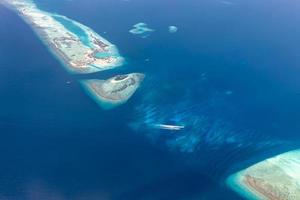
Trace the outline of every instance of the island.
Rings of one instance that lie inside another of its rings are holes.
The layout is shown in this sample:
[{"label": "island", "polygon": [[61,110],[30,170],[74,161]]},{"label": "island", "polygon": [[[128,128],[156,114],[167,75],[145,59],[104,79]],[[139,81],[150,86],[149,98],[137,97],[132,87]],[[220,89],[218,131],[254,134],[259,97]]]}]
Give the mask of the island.
[{"label": "island", "polygon": [[[123,57],[119,55],[118,49],[115,46],[88,27],[65,16],[40,10],[33,0],[0,0],[0,3],[15,11],[27,24],[29,24],[36,34],[69,72],[79,74],[96,72],[111,69],[123,65],[124,61]],[[122,75],[115,76],[107,80],[100,80],[94,79],[90,80],[80,81],[88,93],[104,108],[111,108],[124,103],[130,98],[137,89],[144,78],[144,74],[135,73]]]},{"label": "island", "polygon": [[244,170],[230,176],[227,180],[227,185],[237,192],[243,196],[248,199],[255,200],[296,200],[300,199],[300,150],[296,150],[281,154],[258,163]]},{"label": "island", "polygon": [[140,85],[144,78],[144,74],[138,73],[130,73],[132,74],[118,75],[106,80],[102,80],[94,79],[81,81],[82,84],[85,90],[101,107],[105,109],[109,109],[117,106],[127,102],[129,98],[133,95]]},{"label": "island", "polygon": [[61,15],[47,12],[41,10],[30,0],[2,0],[0,2],[17,12],[21,18],[30,25],[40,39],[44,42],[51,52],[55,54],[61,62],[70,72],[79,73],[91,73],[114,68],[123,64],[123,59],[119,54],[117,49],[115,46],[88,27],[80,23]]}]

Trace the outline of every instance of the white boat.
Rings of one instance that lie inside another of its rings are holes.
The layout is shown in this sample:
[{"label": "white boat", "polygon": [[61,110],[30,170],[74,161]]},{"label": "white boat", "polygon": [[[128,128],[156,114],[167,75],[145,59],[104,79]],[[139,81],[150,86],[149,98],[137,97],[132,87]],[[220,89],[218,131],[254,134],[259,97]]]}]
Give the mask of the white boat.
[{"label": "white boat", "polygon": [[174,130],[176,131],[181,130],[185,128],[185,126],[181,125],[175,125],[161,124],[155,124],[154,126],[157,128],[161,129],[170,130]]}]

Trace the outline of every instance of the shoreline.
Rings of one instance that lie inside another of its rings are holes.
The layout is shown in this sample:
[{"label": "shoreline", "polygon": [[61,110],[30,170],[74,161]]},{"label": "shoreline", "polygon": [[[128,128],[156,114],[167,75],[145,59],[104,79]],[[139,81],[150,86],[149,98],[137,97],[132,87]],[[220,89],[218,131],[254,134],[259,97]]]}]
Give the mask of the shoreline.
[{"label": "shoreline", "polygon": [[[17,0],[10,2],[3,0],[2,4],[19,15],[24,22],[30,26],[35,34],[49,50],[70,73],[92,73],[115,68],[124,64],[124,58],[120,56],[118,50],[115,46],[88,27],[80,23],[70,19],[65,16],[46,12],[38,9],[32,1],[25,1],[21,2]],[[94,46],[90,48],[86,47],[80,40],[79,36],[71,32],[62,24],[58,21],[54,19],[54,16],[58,16],[70,21],[83,30],[88,37],[89,42]],[[108,56],[102,58],[98,58],[95,56],[97,51],[104,53]],[[66,45],[72,46],[70,48]],[[46,23],[46,25],[42,23]]]},{"label": "shoreline", "polygon": [[118,75],[106,80],[102,80],[94,79],[80,81],[81,84],[85,91],[91,98],[95,100],[97,104],[101,106],[104,109],[109,109],[118,106],[127,102],[134,94],[139,87],[145,76],[139,73],[129,73],[131,74]]},{"label": "shoreline", "polygon": [[229,176],[226,181],[226,185],[239,194],[247,199],[252,200],[287,200],[300,199],[300,150],[298,149],[280,154],[257,163],[243,170]]},{"label": "shoreline", "polygon": [[244,178],[244,176],[243,171],[240,172],[236,173],[237,174],[230,175],[226,181],[226,185],[236,192],[241,196],[249,200],[260,200],[265,198],[258,193],[253,190],[249,187],[248,188],[242,179]]},{"label": "shoreline", "polygon": [[[24,22],[30,26],[34,34],[39,38],[49,51],[69,73],[76,74],[87,74],[116,68],[124,64],[124,58],[120,56],[117,47],[105,39],[88,27],[63,15],[54,14],[43,11],[37,8],[33,1],[29,0],[11,0],[10,2],[4,0],[4,5],[15,12]],[[135,92],[144,78],[144,74],[134,73],[115,76],[106,80],[92,79],[78,81],[83,87],[85,92],[99,105],[106,110],[120,105],[126,103]],[[59,17],[66,21],[58,20]]]}]

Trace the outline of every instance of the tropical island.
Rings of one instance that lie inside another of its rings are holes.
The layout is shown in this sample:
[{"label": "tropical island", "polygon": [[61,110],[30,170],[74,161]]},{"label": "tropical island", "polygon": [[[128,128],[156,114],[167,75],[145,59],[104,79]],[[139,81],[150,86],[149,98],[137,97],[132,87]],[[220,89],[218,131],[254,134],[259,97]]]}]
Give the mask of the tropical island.
[{"label": "tropical island", "polygon": [[122,104],[126,102],[134,93],[138,88],[140,84],[144,79],[144,75],[139,73],[133,73],[129,74],[123,75],[118,75],[111,78],[107,80],[101,80],[95,79],[82,81],[82,85],[83,85],[87,92],[101,107],[105,109],[109,109]]},{"label": "tropical island", "polygon": [[59,59],[62,63],[69,71],[77,73],[90,73],[110,69],[119,66],[123,64],[123,58],[120,56],[116,47],[96,33],[91,29],[80,23],[61,15],[49,13],[41,10],[30,0],[3,0],[4,4],[16,11],[33,29],[40,38]]},{"label": "tropical island", "polygon": [[254,165],[229,177],[227,180],[227,184],[234,190],[243,196],[248,199],[255,200],[295,200],[300,199],[300,150],[296,150],[294,151],[288,152],[265,160]]},{"label": "tropical island", "polygon": [[[32,0],[4,0],[0,2],[3,3],[9,8],[17,12],[20,17],[28,24],[30,25],[37,35],[46,45],[51,52],[60,60],[62,64],[69,72],[76,73],[91,73],[111,69],[120,66],[124,63],[124,59],[120,56],[116,46],[112,44],[88,27],[80,23],[70,19],[65,16],[60,15],[43,11],[38,8]],[[112,108],[126,102],[134,93],[144,78],[144,74],[135,73],[124,75],[119,75],[106,80],[86,80],[82,81],[82,84],[95,101],[105,108]]]}]

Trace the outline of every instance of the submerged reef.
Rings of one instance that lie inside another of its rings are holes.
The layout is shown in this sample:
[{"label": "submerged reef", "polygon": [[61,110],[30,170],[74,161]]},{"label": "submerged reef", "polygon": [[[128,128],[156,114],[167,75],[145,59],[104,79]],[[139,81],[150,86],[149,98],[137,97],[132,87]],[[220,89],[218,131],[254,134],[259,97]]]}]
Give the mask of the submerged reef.
[{"label": "submerged reef", "polygon": [[128,31],[131,33],[135,35],[139,35],[140,37],[145,38],[149,36],[151,32],[154,32],[155,30],[147,27],[149,26],[145,23],[140,22],[142,23],[138,23],[132,26],[134,27],[130,30]]},{"label": "submerged reef", "polygon": [[227,180],[227,185],[240,194],[244,197],[248,199],[255,200],[261,200],[265,199],[272,200],[296,200],[300,199],[300,150],[295,150],[289,152],[278,155],[260,162],[244,170],[230,176]]},{"label": "submerged reef", "polygon": [[120,75],[111,78],[107,80],[97,80],[97,79],[82,81],[82,83],[87,92],[92,96],[99,105],[105,109],[109,109],[122,104],[126,102],[134,93],[137,90],[144,78],[144,75],[139,73],[130,73],[132,74]]},{"label": "submerged reef", "polygon": [[[284,142],[269,138],[268,136],[258,133],[246,127],[237,127],[233,120],[229,120],[229,117],[224,116],[224,104],[229,113],[234,111],[226,101],[229,97],[223,92],[206,94],[205,98],[196,100],[191,97],[195,92],[194,87],[186,88],[180,91],[180,86],[177,88],[165,88],[162,86],[154,91],[143,95],[141,104],[137,105],[135,109],[136,113],[133,121],[128,125],[138,134],[142,134],[149,138],[152,143],[163,149],[175,154],[178,159],[182,158],[187,162],[197,166],[199,170],[203,170],[212,178],[220,178],[225,175],[233,163],[239,163],[262,152],[278,147]],[[165,99],[164,96],[166,92],[171,90],[176,92],[176,99]],[[156,82],[150,77],[144,87]],[[223,108],[219,113],[219,107]],[[177,95],[179,90],[181,95]],[[199,87],[202,85],[195,84]]]},{"label": "submerged reef", "polygon": [[174,26],[170,26],[168,27],[169,33],[176,33],[178,31],[178,27]]},{"label": "submerged reef", "polygon": [[211,152],[220,150],[223,147],[227,145],[238,149],[247,148],[253,145],[257,150],[272,145],[272,141],[265,140],[261,139],[260,142],[256,142],[256,138],[252,138],[255,134],[248,130],[240,131],[242,130],[237,130],[229,123],[220,118],[215,118],[213,119],[206,115],[201,113],[197,114],[194,109],[198,109],[192,106],[186,106],[180,103],[173,105],[163,105],[144,104],[137,106],[136,110],[138,114],[138,120],[129,125],[136,130],[141,131],[149,137],[155,142],[160,141],[170,150],[183,153],[194,153],[207,148],[211,150]]},{"label": "submerged reef", "polygon": [[[88,73],[100,71],[116,67],[122,65],[123,59],[119,54],[117,48],[112,44],[84,25],[61,15],[54,14],[40,10],[32,1],[28,0],[24,1],[20,0],[7,0],[3,2],[17,12],[33,29],[36,33],[47,45],[69,71],[77,73]],[[100,54],[106,56],[96,56]]]}]

